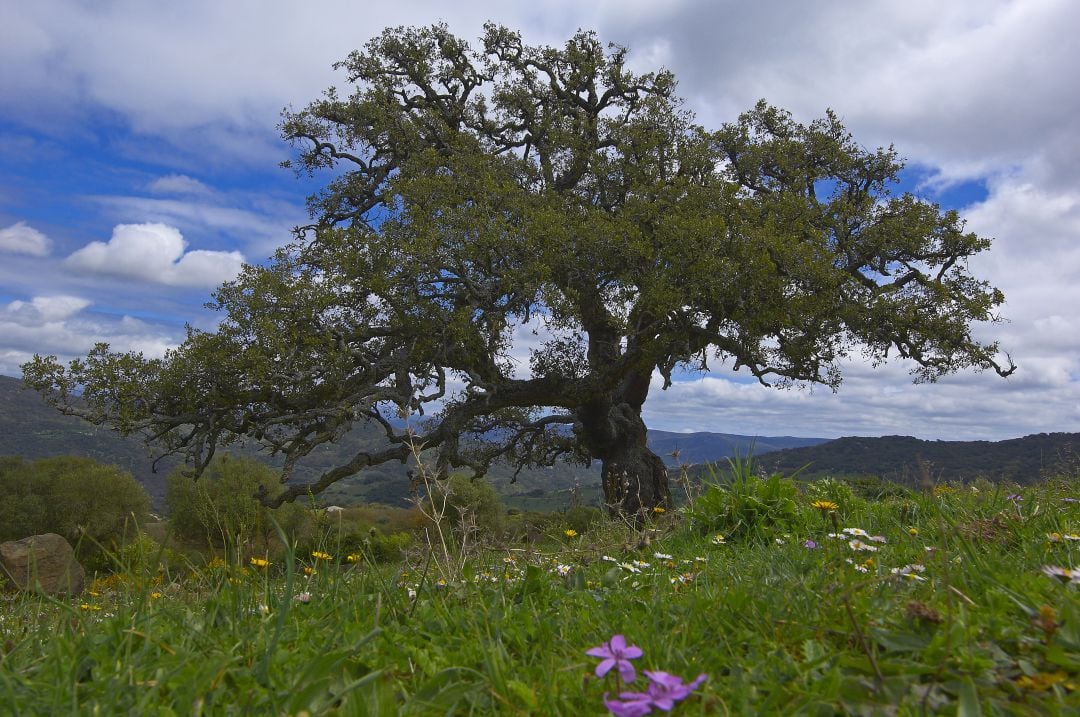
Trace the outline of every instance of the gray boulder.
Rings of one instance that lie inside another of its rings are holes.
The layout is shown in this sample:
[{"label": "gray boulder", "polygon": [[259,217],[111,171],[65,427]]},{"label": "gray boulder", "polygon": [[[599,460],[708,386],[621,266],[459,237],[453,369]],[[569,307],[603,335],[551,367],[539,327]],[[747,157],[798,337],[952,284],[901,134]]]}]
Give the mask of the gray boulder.
[{"label": "gray boulder", "polygon": [[59,594],[79,595],[82,591],[85,583],[85,571],[76,559],[72,547],[63,536],[53,533],[48,533],[18,540],[0,543],[0,581],[6,581],[21,590],[34,590],[54,595]]}]

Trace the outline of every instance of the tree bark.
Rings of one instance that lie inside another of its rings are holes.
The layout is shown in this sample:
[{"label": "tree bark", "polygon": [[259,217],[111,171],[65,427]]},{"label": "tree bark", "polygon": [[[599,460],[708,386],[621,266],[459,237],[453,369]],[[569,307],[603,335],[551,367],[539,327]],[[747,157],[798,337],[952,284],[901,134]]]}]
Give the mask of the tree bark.
[{"label": "tree bark", "polygon": [[669,508],[671,500],[666,467],[662,459],[646,446],[646,426],[640,415],[640,407],[626,402],[616,403],[605,401],[585,406],[577,413],[580,421],[577,429],[591,455],[602,462],[602,482],[605,503],[612,515],[640,517],[653,512],[654,508]]}]

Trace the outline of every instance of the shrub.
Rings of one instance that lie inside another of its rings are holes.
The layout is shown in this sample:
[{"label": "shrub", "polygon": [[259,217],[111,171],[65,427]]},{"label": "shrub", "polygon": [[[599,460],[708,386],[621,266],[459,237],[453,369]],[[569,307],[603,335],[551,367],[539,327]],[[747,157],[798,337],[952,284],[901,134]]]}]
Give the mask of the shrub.
[{"label": "shrub", "polygon": [[423,499],[427,507],[433,504],[440,510],[445,499],[446,510],[443,517],[454,530],[475,528],[479,533],[489,535],[501,535],[507,527],[506,510],[499,495],[490,484],[480,479],[473,479],[467,476],[456,474],[445,481],[431,486],[429,496]]},{"label": "shrub", "polygon": [[766,536],[792,528],[800,516],[797,501],[800,491],[795,480],[777,473],[764,477],[754,476],[752,459],[728,459],[729,466],[727,479],[723,480],[709,467],[712,480],[706,482],[703,494],[696,499],[688,515],[708,531],[718,531],[731,536]]},{"label": "shrub", "polygon": [[89,458],[66,456],[43,459],[31,462],[10,458],[0,461],[0,490],[5,499],[0,502],[0,540],[10,540],[50,532],[62,535],[74,546],[81,561],[90,569],[101,567],[105,552],[117,549],[128,535],[135,535],[139,525],[147,520],[151,502],[144,488],[127,472],[115,466],[103,464]]},{"label": "shrub", "polygon": [[253,458],[224,455],[214,459],[197,480],[180,469],[167,478],[167,499],[173,532],[177,537],[211,547],[231,549],[245,548],[266,552],[275,534],[271,515],[291,539],[307,528],[308,512],[303,506],[289,503],[272,510],[262,505],[255,496],[261,486],[271,492],[281,489],[278,474],[268,466]]}]

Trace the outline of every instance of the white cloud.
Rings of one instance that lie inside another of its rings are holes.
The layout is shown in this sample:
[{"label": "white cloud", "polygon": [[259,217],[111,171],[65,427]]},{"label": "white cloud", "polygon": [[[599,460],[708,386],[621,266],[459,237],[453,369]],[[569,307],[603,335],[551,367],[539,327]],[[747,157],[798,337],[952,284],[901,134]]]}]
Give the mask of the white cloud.
[{"label": "white cloud", "polygon": [[47,256],[51,249],[52,242],[46,235],[30,226],[25,221],[21,221],[0,230],[0,252],[6,252],[26,254],[34,256]]},{"label": "white cloud", "polygon": [[149,183],[148,188],[151,193],[177,195],[208,195],[213,192],[206,184],[189,176],[181,174],[170,174],[156,179]]},{"label": "white cloud", "polygon": [[131,278],[143,281],[177,286],[200,287],[215,287],[235,277],[242,267],[244,256],[236,251],[229,252],[200,250],[185,252],[187,244],[178,229],[164,224],[147,223],[143,224],[122,224],[115,227],[111,238],[107,243],[98,241],[92,242],[70,255],[66,263],[74,269],[91,273]]},{"label": "white cloud", "polygon": [[1,313],[5,318],[22,325],[36,325],[61,321],[81,311],[90,305],[90,301],[79,297],[69,296],[43,296],[34,298],[29,302],[15,300],[6,305]]},{"label": "white cloud", "polygon": [[55,355],[65,362],[86,354],[96,343],[106,342],[116,351],[138,351],[151,358],[161,358],[167,349],[175,347],[183,339],[183,331],[176,327],[159,326],[127,315],[117,316],[111,313],[89,311],[92,303],[84,298],[63,295],[33,297],[28,300],[15,300],[0,306],[0,374],[17,376],[21,374],[20,366],[31,359],[34,354]]}]

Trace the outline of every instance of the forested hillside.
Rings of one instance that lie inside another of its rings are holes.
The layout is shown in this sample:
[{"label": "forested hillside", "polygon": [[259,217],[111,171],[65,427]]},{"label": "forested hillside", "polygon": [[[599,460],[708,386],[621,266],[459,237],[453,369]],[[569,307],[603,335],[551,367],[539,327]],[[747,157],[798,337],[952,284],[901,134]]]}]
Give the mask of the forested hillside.
[{"label": "forested hillside", "polygon": [[1047,476],[1076,475],[1080,467],[1080,433],[1043,433],[1002,441],[926,441],[907,436],[868,437],[845,437],[821,445],[775,452],[761,458],[760,465],[767,470],[789,473],[802,469],[802,477],[819,477],[825,475],[871,475],[908,485],[917,485],[924,482],[963,481],[982,477],[996,481],[1005,480],[1027,485]]}]

